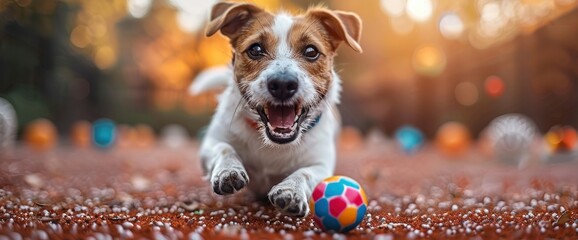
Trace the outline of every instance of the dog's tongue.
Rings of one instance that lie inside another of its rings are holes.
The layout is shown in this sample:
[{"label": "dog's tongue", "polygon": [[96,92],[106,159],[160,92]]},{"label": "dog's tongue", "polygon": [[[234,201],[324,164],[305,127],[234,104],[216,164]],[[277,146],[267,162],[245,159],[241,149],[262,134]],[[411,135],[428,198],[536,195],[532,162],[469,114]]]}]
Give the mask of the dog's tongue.
[{"label": "dog's tongue", "polygon": [[269,122],[273,128],[290,128],[293,124],[295,117],[295,111],[294,106],[269,106],[268,111],[268,118]]}]

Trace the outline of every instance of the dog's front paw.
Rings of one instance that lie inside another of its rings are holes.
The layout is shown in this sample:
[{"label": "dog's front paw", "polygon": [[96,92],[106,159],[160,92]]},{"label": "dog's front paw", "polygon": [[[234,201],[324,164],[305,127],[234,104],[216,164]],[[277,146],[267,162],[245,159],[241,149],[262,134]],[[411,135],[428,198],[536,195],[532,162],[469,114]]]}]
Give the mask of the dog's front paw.
[{"label": "dog's front paw", "polygon": [[249,182],[248,175],[243,167],[227,167],[229,168],[224,168],[217,171],[214,175],[211,181],[213,190],[216,194],[223,195],[233,194],[234,192],[239,190],[246,186]]},{"label": "dog's front paw", "polygon": [[270,202],[278,209],[283,213],[287,215],[302,217],[307,215],[309,211],[309,208],[307,204],[307,198],[304,193],[297,185],[289,183],[283,182],[272,188],[268,195]]}]

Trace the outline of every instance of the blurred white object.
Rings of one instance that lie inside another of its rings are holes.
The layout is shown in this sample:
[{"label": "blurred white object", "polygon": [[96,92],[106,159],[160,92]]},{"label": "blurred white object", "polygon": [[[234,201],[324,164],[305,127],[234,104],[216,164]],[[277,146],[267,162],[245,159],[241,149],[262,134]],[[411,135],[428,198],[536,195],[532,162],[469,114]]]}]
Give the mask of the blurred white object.
[{"label": "blurred white object", "polygon": [[173,149],[180,148],[184,146],[188,143],[189,139],[189,136],[187,130],[183,127],[179,125],[174,124],[166,126],[162,129],[161,134],[162,143],[166,146]]},{"label": "blurred white object", "polygon": [[520,167],[526,165],[531,154],[531,148],[533,144],[535,136],[537,135],[537,128],[533,121],[524,115],[518,114],[505,114],[494,119],[488,127],[488,135],[493,151],[494,156],[501,161],[510,164],[518,164]]},{"label": "blurred white object", "polygon": [[4,99],[0,98],[0,149],[13,147],[15,141],[17,125],[17,120],[16,113],[14,109],[10,103]]},{"label": "blurred white object", "polygon": [[201,72],[193,81],[188,90],[189,94],[193,95],[197,95],[206,91],[213,89],[224,88],[228,85],[229,81],[233,81],[233,73],[231,67],[227,66],[220,66],[207,69]]}]

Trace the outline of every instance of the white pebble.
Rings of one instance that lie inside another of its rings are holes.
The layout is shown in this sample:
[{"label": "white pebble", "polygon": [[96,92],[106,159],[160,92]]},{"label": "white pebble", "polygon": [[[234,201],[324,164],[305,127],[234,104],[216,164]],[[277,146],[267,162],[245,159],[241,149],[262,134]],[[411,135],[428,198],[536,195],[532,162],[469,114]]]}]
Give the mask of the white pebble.
[{"label": "white pebble", "polygon": [[129,229],[134,227],[134,224],[130,222],[124,222],[122,225],[123,227]]}]

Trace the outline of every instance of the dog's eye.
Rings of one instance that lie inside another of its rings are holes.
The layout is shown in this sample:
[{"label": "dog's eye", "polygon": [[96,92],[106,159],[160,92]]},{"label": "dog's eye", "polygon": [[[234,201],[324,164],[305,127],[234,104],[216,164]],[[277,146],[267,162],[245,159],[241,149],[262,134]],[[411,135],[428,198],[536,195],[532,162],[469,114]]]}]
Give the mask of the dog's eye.
[{"label": "dog's eye", "polygon": [[310,45],[306,47],[303,53],[304,57],[308,59],[306,60],[313,61],[314,61],[318,59],[320,55],[319,51],[314,46]]},{"label": "dog's eye", "polygon": [[247,51],[247,55],[252,59],[254,60],[258,60],[259,59],[265,55],[265,52],[263,48],[259,43],[255,43],[249,47]]}]

